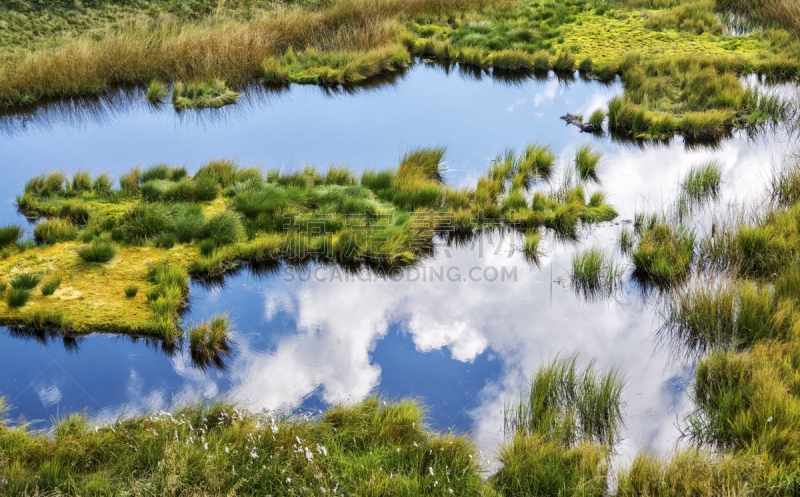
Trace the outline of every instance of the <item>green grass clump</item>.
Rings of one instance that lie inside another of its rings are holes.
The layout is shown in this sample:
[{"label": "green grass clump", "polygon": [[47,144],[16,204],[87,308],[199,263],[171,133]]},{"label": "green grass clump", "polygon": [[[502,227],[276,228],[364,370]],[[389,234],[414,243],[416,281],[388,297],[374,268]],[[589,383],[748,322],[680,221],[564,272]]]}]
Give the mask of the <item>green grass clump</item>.
[{"label": "green grass clump", "polygon": [[78,248],[77,253],[80,258],[86,262],[99,263],[104,263],[110,261],[117,254],[117,250],[111,242],[99,240],[95,240],[89,245],[83,246]]},{"label": "green grass clump", "polygon": [[594,364],[591,360],[584,369],[578,369],[578,355],[572,355],[555,359],[548,364],[541,366],[533,376],[528,391],[521,395],[520,402],[506,407],[504,416],[506,428],[513,432],[538,435],[545,440],[551,440],[569,447],[585,442],[590,442],[602,445],[612,445],[619,439],[622,420],[622,394],[626,381],[617,370],[597,371]]},{"label": "green grass clump", "polygon": [[34,228],[34,239],[36,243],[49,245],[60,242],[74,240],[77,236],[77,230],[73,224],[68,220],[56,218],[40,221]]},{"label": "green grass clump", "polygon": [[19,289],[30,290],[36,287],[41,281],[42,276],[28,272],[26,272],[17,275],[9,280],[10,286],[14,289]]},{"label": "green grass clump", "polygon": [[190,347],[193,351],[208,354],[214,354],[227,350],[230,339],[231,325],[229,317],[225,314],[213,316],[209,323],[203,323],[199,325],[191,326],[188,331]]},{"label": "green grass clump", "polygon": [[547,496],[568,495],[597,496],[606,495],[608,480],[607,448],[586,442],[567,449],[558,442],[534,435],[515,434],[511,442],[503,445],[499,450],[500,470],[488,480],[502,496]]},{"label": "green grass clump", "polygon": [[524,252],[529,259],[536,260],[541,254],[539,247],[541,242],[542,236],[537,230],[531,230],[526,233],[524,241],[523,248]]},{"label": "green grass clump", "polygon": [[18,225],[8,225],[0,228],[0,248],[3,248],[9,245],[16,244],[22,235],[23,231],[22,227]]},{"label": "green grass clump", "polygon": [[119,179],[120,189],[123,193],[130,194],[138,192],[139,190],[142,172],[140,167],[136,167],[122,174]]},{"label": "green grass clump", "polygon": [[144,98],[148,101],[155,104],[161,103],[165,99],[170,95],[167,85],[160,81],[155,79],[153,79],[147,86]]},{"label": "green grass clump", "polygon": [[611,258],[607,257],[600,247],[591,247],[583,251],[574,253],[572,261],[572,284],[577,291],[588,297],[597,295],[601,293],[611,294],[619,284],[621,271]]},{"label": "green grass clump", "polygon": [[554,70],[559,71],[569,72],[574,71],[576,62],[575,56],[571,53],[567,51],[561,51],[553,62],[552,66]]},{"label": "green grass clump", "polygon": [[700,449],[690,448],[679,450],[670,456],[660,457],[648,452],[638,454],[628,466],[621,469],[618,475],[616,495],[622,497],[670,495],[675,496],[686,496],[711,497],[723,495],[742,495],[750,493],[757,495],[786,495],[792,484],[786,481],[777,485],[769,481],[763,458],[752,455],[745,455],[733,457],[719,457]]},{"label": "green grass clump", "polygon": [[601,109],[597,109],[590,115],[589,123],[594,126],[598,130],[602,130],[603,123],[605,119],[605,112]]},{"label": "green grass clump", "polygon": [[177,238],[175,234],[171,233],[161,233],[155,237],[154,242],[154,246],[165,249],[169,249],[173,248],[176,242]]},{"label": "green grass clump", "polygon": [[205,239],[213,239],[217,245],[222,245],[234,243],[243,238],[245,234],[243,225],[241,219],[235,212],[225,211],[209,217],[198,233],[198,238]]},{"label": "green grass clump", "polygon": [[658,223],[646,230],[641,236],[635,249],[632,253],[633,262],[637,272],[660,282],[674,282],[686,274],[693,259],[695,238],[694,233],[682,227],[673,228],[662,223]]},{"label": "green grass clump", "polygon": [[722,164],[715,160],[714,160],[692,167],[681,185],[682,192],[692,200],[699,201],[709,198],[714,198],[718,195],[722,174]]},{"label": "green grass clump", "polygon": [[575,164],[580,177],[583,180],[591,180],[597,182],[599,181],[597,174],[597,167],[601,158],[601,153],[592,151],[591,147],[588,145],[583,145],[577,149],[575,157]]},{"label": "green grass clump", "polygon": [[51,279],[45,282],[41,285],[41,291],[42,295],[46,296],[50,296],[54,294],[56,290],[60,285],[62,281],[60,277]]},{"label": "green grass clump", "polygon": [[129,298],[135,297],[137,295],[138,291],[138,287],[134,286],[127,286],[129,287],[125,287],[124,292],[125,296]]},{"label": "green grass clump", "polygon": [[[310,46],[302,51],[296,51],[291,48],[279,57],[268,57],[261,65],[261,74],[265,83],[273,85],[282,85],[292,82],[303,84],[315,84],[327,86],[345,85],[361,82],[379,75],[396,71],[405,65],[411,58],[407,49],[396,43],[391,43],[386,46],[367,50],[351,50],[340,52],[321,50]],[[417,50],[426,50],[421,45]]]},{"label": "green grass clump", "polygon": [[132,207],[120,217],[120,224],[124,238],[130,243],[139,244],[144,243],[163,232],[173,230],[174,222],[163,207],[157,204],[140,204]]},{"label": "green grass clump", "polygon": [[191,81],[187,83],[179,81],[174,84],[172,92],[172,101],[173,105],[177,110],[211,108],[217,108],[235,103],[241,94],[228,89],[227,84],[222,80],[219,79],[210,81]]},{"label": "green grass clump", "polygon": [[5,292],[5,300],[8,306],[12,308],[18,308],[24,306],[31,297],[31,292],[29,289],[21,288],[13,288]]},{"label": "green grass clump", "polygon": [[77,192],[90,191],[91,189],[91,178],[89,172],[84,170],[80,170],[73,174],[73,178],[70,186],[73,191]]},{"label": "green grass clump", "polygon": [[244,183],[251,180],[263,178],[261,171],[257,168],[243,168],[239,166],[232,160],[220,159],[209,161],[196,172],[195,178],[209,177],[214,179],[221,187],[226,188],[237,183]]}]

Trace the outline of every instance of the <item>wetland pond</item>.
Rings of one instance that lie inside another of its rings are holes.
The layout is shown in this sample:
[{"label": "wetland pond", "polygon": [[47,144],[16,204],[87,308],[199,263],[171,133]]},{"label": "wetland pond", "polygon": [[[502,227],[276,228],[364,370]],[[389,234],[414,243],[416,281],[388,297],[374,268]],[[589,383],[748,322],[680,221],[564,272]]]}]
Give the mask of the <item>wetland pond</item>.
[{"label": "wetland pond", "polygon": [[[50,103],[21,113],[0,115],[0,224],[26,223],[13,202],[29,177],[50,170],[108,172],[115,177],[132,166],[164,162],[186,166],[190,173],[212,158],[232,158],[242,165],[289,170],[311,163],[323,171],[333,164],[345,164],[355,170],[394,168],[404,152],[418,146],[446,146],[446,181],[455,186],[472,184],[507,146],[519,150],[532,141],[551,145],[558,158],[555,178],[561,178],[581,144],[602,151],[598,184],[587,184],[587,190],[603,189],[619,218],[581,231],[577,242],[545,237],[538,265],[528,262],[522,251],[522,239],[511,232],[487,231],[467,241],[437,240],[431,256],[388,277],[319,264],[243,267],[215,282],[192,281],[185,321],[198,322],[225,311],[235,320],[236,342],[221,364],[194,365],[187,351],[129,337],[98,334],[72,339],[0,328],[0,392],[12,407],[9,415],[45,429],[57,414],[83,410],[102,420],[148,409],[164,409],[177,402],[223,397],[252,407],[314,413],[334,402],[359,400],[375,392],[392,399],[415,396],[428,405],[430,424],[436,429],[471,433],[487,455],[502,438],[504,404],[517,398],[533,371],[557,355],[579,352],[583,362],[595,358],[599,367],[618,367],[626,376],[625,437],[618,451],[631,456],[646,447],[661,451],[671,449],[679,439],[678,420],[690,407],[688,388],[693,377],[693,359],[659,335],[659,300],[630,279],[631,263],[617,249],[618,233],[638,212],[660,210],[675,200],[681,180],[693,164],[717,158],[724,166],[722,194],[700,217],[707,220],[734,200],[739,203],[762,196],[770,174],[792,143],[786,132],[769,130],[754,137],[740,131],[714,144],[687,144],[679,136],[666,143],[620,141],[606,135],[583,134],[558,119],[566,113],[588,115],[622,90],[621,84],[547,77],[505,80],[419,63],[394,79],[349,92],[294,85],[283,91],[248,90],[237,104],[216,110],[177,112],[170,106],[152,107],[137,94],[121,91],[93,101]],[[573,253],[597,245],[626,265],[622,284],[610,298],[589,299],[575,292],[568,281]]]}]

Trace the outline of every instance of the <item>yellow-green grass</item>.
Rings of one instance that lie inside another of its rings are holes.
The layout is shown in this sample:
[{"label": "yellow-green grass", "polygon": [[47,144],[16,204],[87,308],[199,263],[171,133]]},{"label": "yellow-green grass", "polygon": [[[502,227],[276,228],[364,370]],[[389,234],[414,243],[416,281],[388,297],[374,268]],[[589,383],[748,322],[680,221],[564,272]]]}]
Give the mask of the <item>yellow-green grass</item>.
[{"label": "yellow-green grass", "polygon": [[309,495],[403,495],[441,496],[458,495],[497,495],[482,479],[478,451],[468,436],[436,433],[426,427],[424,409],[414,401],[387,402],[373,396],[357,404],[331,406],[320,418],[312,420],[246,412],[231,404],[197,404],[175,408],[172,412],[145,413],[97,426],[84,415],[72,415],[56,419],[52,437],[24,427],[0,424],[0,443],[8,485],[4,490],[13,495],[24,492],[87,495]]},{"label": "yellow-green grass", "polygon": [[18,308],[4,308],[1,314],[3,324],[23,324],[36,321],[47,313],[60,313],[67,332],[79,334],[97,331],[105,331],[131,333],[158,334],[155,322],[156,316],[147,301],[144,291],[131,298],[124,298],[124,289],[133,284],[145,290],[155,289],[155,284],[147,278],[148,269],[153,265],[164,264],[183,265],[195,250],[184,246],[167,251],[151,247],[121,246],[116,258],[102,265],[86,263],[76,254],[80,244],[71,241],[57,244],[29,249],[0,260],[0,273],[4,274],[5,281],[10,281],[17,275],[27,272],[61,278],[61,283],[51,296],[44,296],[39,292],[33,293],[25,305]]}]

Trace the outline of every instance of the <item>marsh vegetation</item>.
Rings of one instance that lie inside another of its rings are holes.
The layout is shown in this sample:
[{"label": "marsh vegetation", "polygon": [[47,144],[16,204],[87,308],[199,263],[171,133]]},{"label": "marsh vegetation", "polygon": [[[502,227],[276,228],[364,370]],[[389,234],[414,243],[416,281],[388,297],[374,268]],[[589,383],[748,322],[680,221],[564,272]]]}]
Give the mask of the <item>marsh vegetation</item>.
[{"label": "marsh vegetation", "polygon": [[[587,299],[612,296],[627,272],[663,306],[660,334],[696,360],[691,413],[679,421],[688,446],[663,456],[644,452],[619,467],[610,464],[625,421],[625,373],[573,355],[557,357],[537,370],[517,401],[505,405],[506,437],[498,450],[499,468],[487,481],[470,437],[436,433],[426,426],[424,408],[412,401],[385,402],[375,396],[354,405],[334,405],[315,419],[254,413],[225,403],[179,406],[172,412],[134,415],[94,427],[86,414],[58,418],[49,434],[0,421],[0,491],[13,494],[102,494],[385,495],[793,495],[800,480],[799,316],[800,274],[800,162],[793,161],[775,174],[759,207],[699,229],[696,214],[719,198],[725,166],[715,159],[694,165],[681,180],[674,209],[636,214],[633,230],[620,227],[617,243],[623,261],[596,246],[576,250],[568,273],[573,290]],[[403,68],[417,57],[502,73],[552,70],[605,80],[620,76],[625,92],[591,114],[589,123],[641,139],[675,135],[701,139],[781,121],[789,115],[786,101],[743,83],[742,75],[755,71],[772,77],[797,76],[797,8],[785,0],[735,1],[496,2],[491,0],[278,2],[255,0],[234,6],[199,0],[191,8],[170,0],[143,2],[63,2],[49,7],[34,0],[1,7],[0,103],[5,106],[28,105],[42,98],[97,94],[116,84],[146,86],[144,98],[157,104],[171,96],[175,109],[217,107],[235,102],[244,83],[348,85]],[[222,358],[232,350],[231,320],[223,314],[201,323],[179,324],[187,304],[190,278],[218,277],[244,263],[319,262],[383,269],[416,263],[430,254],[436,233],[470,234],[499,226],[523,234],[522,251],[535,263],[554,242],[577,242],[580,228],[618,217],[598,183],[599,152],[580,146],[563,177],[555,177],[556,154],[542,142],[499,154],[471,187],[455,187],[445,182],[444,148],[416,148],[402,154],[395,169],[356,173],[338,165],[321,172],[309,165],[290,171],[242,167],[230,160],[213,160],[194,172],[169,164],[134,168],[114,181],[106,174],[54,172],[30,178],[16,202],[24,212],[38,218],[30,241],[19,224],[0,228],[2,323],[65,334],[102,330],[148,335],[186,346],[195,365],[224,367]],[[602,32],[637,35],[642,53],[632,53]],[[728,35],[728,25],[738,20],[749,31]]]}]

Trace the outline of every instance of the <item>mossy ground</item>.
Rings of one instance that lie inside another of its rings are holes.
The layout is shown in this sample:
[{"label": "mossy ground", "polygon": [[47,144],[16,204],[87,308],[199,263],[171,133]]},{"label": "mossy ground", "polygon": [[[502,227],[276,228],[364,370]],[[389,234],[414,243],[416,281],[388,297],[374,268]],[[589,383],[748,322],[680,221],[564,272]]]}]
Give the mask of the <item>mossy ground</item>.
[{"label": "mossy ground", "polygon": [[[10,308],[3,302],[2,322],[6,324],[25,324],[63,328],[66,332],[80,334],[98,331],[112,331],[151,334],[155,317],[147,300],[147,293],[155,288],[155,284],[147,278],[148,269],[155,265],[185,265],[187,260],[197,255],[197,248],[179,245],[168,251],[152,247],[123,246],[111,261],[104,263],[86,263],[77,254],[77,249],[83,244],[76,242],[65,242],[48,246],[30,248],[0,260],[0,269],[5,281],[20,273],[27,272],[43,275],[59,275],[63,280],[52,296],[44,296],[36,289],[26,305],[19,308]],[[126,297],[124,291],[127,286],[136,286],[140,289],[135,297]]]}]

